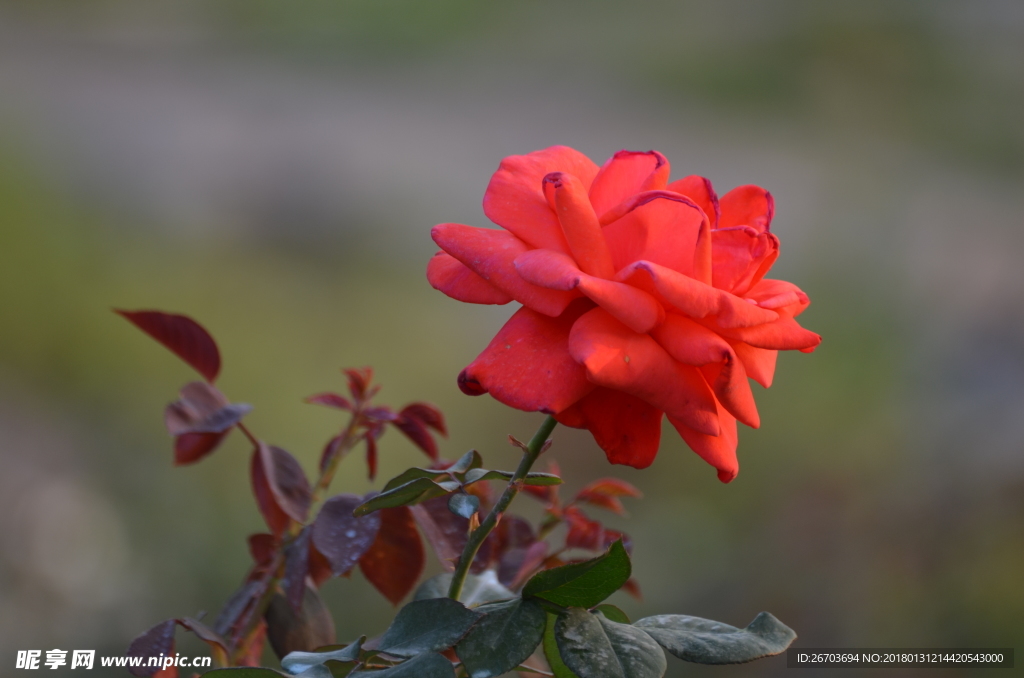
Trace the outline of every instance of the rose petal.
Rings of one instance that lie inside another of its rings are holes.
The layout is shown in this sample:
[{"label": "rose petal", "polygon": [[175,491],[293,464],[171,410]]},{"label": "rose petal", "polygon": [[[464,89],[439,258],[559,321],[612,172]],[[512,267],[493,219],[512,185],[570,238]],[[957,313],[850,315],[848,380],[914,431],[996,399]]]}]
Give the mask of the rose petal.
[{"label": "rose petal", "polygon": [[718,399],[719,404],[740,422],[754,429],[760,428],[759,414],[743,363],[737,356],[733,355],[727,361],[712,364],[699,368]]},{"label": "rose petal", "polygon": [[777,320],[779,315],[773,311],[761,308],[736,296],[649,261],[638,261],[625,268],[617,274],[616,279],[641,287],[648,283],[652,284],[654,290],[670,304],[689,317],[697,319],[714,316],[718,325],[729,328],[754,326]]},{"label": "rose petal", "polygon": [[555,172],[544,177],[545,191],[551,191],[558,219],[573,256],[580,269],[589,274],[603,278],[610,278],[614,274],[611,255],[596,214],[588,199],[586,188],[579,179],[570,174]]},{"label": "rose petal", "polygon": [[574,325],[569,336],[569,353],[586,367],[588,379],[596,384],[632,395],[706,433],[713,435],[718,434],[717,409],[712,391],[696,368],[678,363],[648,335],[635,333],[604,310],[599,308],[585,313]]},{"label": "rose petal", "polygon": [[774,215],[774,199],[768,191],[755,185],[744,185],[733,189],[721,197],[719,204],[720,208],[720,215],[718,223],[718,229],[739,226],[748,226],[759,232],[768,232],[771,221]]},{"label": "rose petal", "polygon": [[640,399],[622,392],[604,388],[598,388],[565,411],[556,416],[560,423],[577,428],[587,428],[592,434],[599,447],[604,450],[610,463],[627,465],[640,469],[645,468],[653,462],[660,445],[662,411]]},{"label": "rose petal", "polygon": [[719,200],[710,180],[697,175],[691,175],[671,183],[667,186],[666,190],[681,194],[691,199],[704,211],[708,218],[712,228],[716,228],[720,214]]},{"label": "rose petal", "polygon": [[772,309],[786,317],[795,317],[799,315],[811,304],[808,295],[795,285],[786,281],[769,279],[764,279],[753,286],[744,296],[757,302],[760,307]]},{"label": "rose petal", "polygon": [[585,369],[574,360],[568,351],[568,336],[574,322],[585,312],[593,307],[591,302],[580,298],[558,318],[550,318],[523,307],[514,314],[483,351],[459,376],[459,384],[463,391],[473,395],[489,392],[498,401],[515,408],[528,411],[559,412],[570,406],[592,390],[595,386],[587,380]]},{"label": "rose petal", "polygon": [[675,313],[669,313],[662,324],[650,332],[652,336],[676,361],[697,367],[725,361],[733,353],[733,349],[727,341],[712,330],[690,319]]},{"label": "rose petal", "polygon": [[655,151],[642,152],[622,150],[614,154],[600,170],[590,187],[590,199],[596,213],[602,215],[634,194],[645,191],[665,189],[671,167],[663,155]]},{"label": "rose petal", "polygon": [[670,416],[669,420],[690,448],[710,464],[718,470],[718,477],[723,483],[727,483],[734,479],[738,473],[739,468],[736,452],[738,437],[736,419],[724,409],[720,409],[718,414],[721,425],[721,434],[717,436],[709,436],[688,426],[684,422],[674,419]]},{"label": "rose petal", "polygon": [[490,220],[506,229],[534,247],[552,249],[568,253],[569,249],[556,216],[543,193],[542,180],[547,174],[557,171],[569,173],[579,178],[588,189],[599,170],[596,164],[580,152],[562,145],[552,147],[524,155],[506,157],[492,177],[483,200],[484,213]]},{"label": "rose petal", "polygon": [[760,423],[759,417],[744,367],[728,342],[716,333],[692,320],[676,314],[669,314],[663,323],[651,333],[657,342],[676,360],[685,364],[698,366],[721,404],[744,424],[758,429]]},{"label": "rose petal", "polygon": [[778,351],[757,348],[743,342],[730,340],[730,344],[743,363],[748,376],[765,388],[770,387],[773,380]]},{"label": "rose petal", "polygon": [[554,290],[564,291],[577,289],[632,329],[641,333],[647,332],[661,322],[664,317],[664,309],[652,296],[641,290],[625,284],[591,276],[579,270],[569,256],[556,252],[540,249],[528,251],[516,258],[514,265],[523,279],[532,284]]},{"label": "rose petal", "polygon": [[717,332],[731,340],[741,341],[759,349],[782,350],[792,350],[811,351],[821,343],[821,336],[804,328],[794,319],[787,317],[783,317],[774,322],[747,328],[712,328]]},{"label": "rose petal", "polygon": [[514,260],[513,264],[518,274],[528,283],[553,290],[570,291],[578,287],[580,278],[585,275],[570,256],[559,252],[543,249],[535,249],[523,253]]},{"label": "rose petal", "polygon": [[529,308],[552,317],[560,315],[576,294],[542,288],[528,283],[516,272],[513,262],[516,257],[527,250],[527,245],[507,231],[480,228],[459,224],[448,223],[435,226],[431,232],[432,238],[444,250],[494,286]]},{"label": "rose petal", "polygon": [[664,191],[649,191],[636,196],[622,205],[626,210],[618,218],[604,226],[604,234],[612,253],[612,259],[616,272],[635,261],[647,260],[692,277],[694,273],[694,259],[697,242],[706,218],[702,210],[688,198],[675,193]]},{"label": "rose petal", "polygon": [[640,289],[621,283],[583,275],[577,288],[593,301],[635,332],[646,333],[661,323],[665,316],[664,308],[655,298]]},{"label": "rose petal", "polygon": [[439,252],[428,262],[427,277],[431,285],[451,298],[468,303],[501,305],[512,301],[512,297],[497,288],[450,255],[444,252]]},{"label": "rose petal", "polygon": [[712,232],[712,283],[714,287],[743,296],[748,289],[757,284],[778,258],[779,244],[778,238],[774,234],[760,233],[753,228],[745,227],[720,228]]}]

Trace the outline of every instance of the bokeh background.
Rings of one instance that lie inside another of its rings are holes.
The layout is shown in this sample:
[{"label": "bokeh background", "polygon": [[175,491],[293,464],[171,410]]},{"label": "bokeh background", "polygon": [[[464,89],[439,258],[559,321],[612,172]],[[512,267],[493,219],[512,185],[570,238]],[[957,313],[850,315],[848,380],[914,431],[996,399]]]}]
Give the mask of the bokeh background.
[{"label": "bokeh background", "polygon": [[[588,435],[559,429],[553,451],[574,489],[605,474],[625,478],[646,492],[626,520],[607,521],[632,533],[644,600],[612,599],[634,616],[681,611],[742,626],[766,608],[799,631],[801,646],[1024,647],[1024,6],[1015,0],[606,2],[163,0],[0,1],[0,660],[9,672],[17,649],[88,648],[121,655],[132,637],[162,619],[217,610],[249,566],[244,536],[263,527],[249,495],[246,446],[240,435],[199,465],[173,469],[161,409],[192,376],[176,359],[110,312],[111,307],[163,309],[191,314],[213,331],[225,357],[221,385],[232,398],[255,404],[250,426],[312,468],[323,442],[342,424],[334,413],[300,402],[309,393],[342,388],[341,366],[374,365],[387,403],[429,399],[446,411],[453,434],[442,450],[452,458],[475,446],[498,468],[515,461],[504,435],[528,436],[541,419],[457,390],[454,378],[512,311],[507,307],[467,307],[444,297],[424,281],[431,225],[447,220],[487,226],[479,201],[500,158],[560,143],[579,148],[600,163],[618,148],[661,150],[674,165],[673,176],[704,173],[720,190],[756,182],[775,194],[782,255],[774,274],[799,284],[814,300],[801,322],[825,336],[818,352],[781,356],[775,386],[757,393],[764,426],[741,432],[741,475],[727,487],[670,430],[651,471],[608,466]],[[341,639],[383,630],[393,609],[357,575],[325,586]],[[785,659],[729,668],[693,667],[671,660],[670,675],[782,675]],[[393,432],[382,440],[382,478],[423,460],[411,445]],[[352,457],[334,487],[366,491],[363,465]],[[181,652],[204,651],[182,638]]]}]

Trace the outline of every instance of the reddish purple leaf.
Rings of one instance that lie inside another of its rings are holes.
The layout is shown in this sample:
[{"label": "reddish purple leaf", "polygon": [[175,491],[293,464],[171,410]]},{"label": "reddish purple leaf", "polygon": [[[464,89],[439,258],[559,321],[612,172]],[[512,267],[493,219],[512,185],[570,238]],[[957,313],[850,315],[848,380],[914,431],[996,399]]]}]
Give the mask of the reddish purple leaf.
[{"label": "reddish purple leaf", "polygon": [[507,586],[516,578],[531,546],[538,542],[530,523],[521,517],[505,513],[496,531],[500,536],[497,543],[497,554],[498,562],[497,573],[499,581]]},{"label": "reddish purple leaf", "polygon": [[580,492],[574,499],[574,503],[587,503],[600,508],[603,508],[619,515],[625,515],[626,513],[624,505],[617,497],[593,493]]},{"label": "reddish purple leaf", "polygon": [[262,590],[263,585],[261,581],[249,580],[232,594],[219,613],[214,624],[214,630],[223,637],[232,637],[239,621],[244,612],[254,603]]},{"label": "reddish purple leaf", "polygon": [[638,498],[643,496],[640,490],[626,481],[615,478],[603,478],[589,484],[581,490],[579,494],[592,493],[610,496],[626,496]]},{"label": "reddish purple leaf", "polygon": [[537,541],[527,549],[517,571],[507,584],[501,579],[502,583],[512,590],[517,590],[538,570],[539,570],[546,559],[549,547],[546,541]]},{"label": "reddish purple leaf", "polygon": [[311,528],[306,526],[285,549],[285,571],[282,586],[288,602],[297,614],[301,605],[306,584],[306,580],[309,570],[309,560],[311,536]]},{"label": "reddish purple leaf", "polygon": [[413,589],[422,572],[425,564],[424,548],[410,510],[405,506],[383,509],[377,513],[381,516],[381,525],[374,543],[359,561],[360,569],[369,582],[395,606]]},{"label": "reddish purple leaf", "polygon": [[564,514],[569,529],[566,538],[566,546],[570,548],[577,548],[596,551],[601,549],[604,541],[604,528],[601,523],[590,519],[584,514],[574,507],[568,507]]},{"label": "reddish purple leaf", "polygon": [[175,438],[174,449],[175,465],[187,465],[198,461],[214,451],[228,435],[228,431],[221,433],[186,433]]},{"label": "reddish purple leaf", "polygon": [[189,433],[222,433],[235,425],[252,410],[252,406],[244,403],[231,404],[225,396],[213,386],[204,382],[191,382],[181,389],[179,400],[169,404],[165,410],[165,424],[170,435],[177,436]]},{"label": "reddish purple leaf", "polygon": [[[250,582],[253,586],[251,593],[252,597],[248,600],[248,604],[239,611],[229,635],[222,633],[230,642],[236,648],[246,643],[245,632],[259,622],[259,616],[263,611],[259,602],[267,593],[273,580],[269,575],[262,579]],[[219,618],[216,630],[220,633]]]},{"label": "reddish purple leaf", "polygon": [[270,484],[264,465],[261,449],[257,448],[253,453],[251,461],[251,479],[253,490],[257,505],[267,524],[273,534],[281,536],[290,525],[291,519],[279,505]]},{"label": "reddish purple leaf", "polygon": [[[465,518],[456,515],[447,508],[448,497],[442,496],[427,500],[411,507],[413,516],[427,540],[431,545],[438,559],[447,572],[453,571],[466,543],[469,521]],[[491,561],[495,544],[499,538],[497,533],[492,533],[479,549],[470,571],[476,573],[482,572]]]},{"label": "reddish purple leaf", "polygon": [[588,503],[611,511],[620,515],[625,515],[625,509],[618,496],[642,497],[642,493],[636,487],[625,481],[613,478],[604,478],[590,484],[582,489],[574,498],[574,502],[581,503]]},{"label": "reddish purple leaf", "polygon": [[372,368],[365,367],[363,368],[350,368],[342,370],[348,379],[349,389],[354,399],[358,401],[362,401],[366,398],[369,385],[372,380],[373,372]]},{"label": "reddish purple leaf", "polygon": [[174,639],[176,620],[170,619],[154,626],[133,639],[126,653],[129,657],[144,657],[143,666],[129,667],[129,673],[138,678],[144,678],[156,674],[160,667],[152,666],[146,666],[148,657],[174,655]]},{"label": "reddish purple leaf", "polygon": [[199,381],[193,381],[181,388],[179,400],[169,405],[165,411],[165,424],[169,433],[174,436],[189,432],[197,432],[195,426],[231,403],[221,391],[211,384]]},{"label": "reddish purple leaf", "polygon": [[376,538],[381,525],[381,516],[377,512],[358,518],[352,516],[352,511],[373,495],[368,495],[365,499],[353,494],[338,494],[324,503],[313,525],[312,537],[315,547],[327,560],[333,573],[340,576],[349,572],[372,546]]},{"label": "reddish purple leaf", "polygon": [[317,592],[306,585],[303,590],[302,601],[297,612],[284,597],[278,594],[273,597],[266,612],[267,634],[273,649],[279,659],[294,651],[302,651],[307,652],[335,642],[335,628],[330,614]]},{"label": "reddish purple leaf", "polygon": [[128,311],[115,309],[115,312],[128,320],[169,349],[203,376],[211,383],[215,381],[220,371],[221,361],[218,347],[208,332],[199,324],[187,316],[154,311]]},{"label": "reddish purple leaf", "polygon": [[244,403],[230,404],[200,420],[187,423],[184,418],[189,415],[180,409],[179,403],[173,403],[167,407],[167,416],[165,420],[169,427],[173,425],[179,428],[187,428],[176,435],[181,435],[185,433],[222,433],[236,425],[252,410],[252,406]]},{"label": "reddish purple leaf", "polygon": [[219,446],[229,430],[243,418],[252,408],[245,404],[230,404],[225,396],[213,386],[204,382],[191,382],[182,388],[179,400],[167,406],[165,413],[165,424],[168,430],[175,438],[175,465],[183,465],[196,462],[206,456]]},{"label": "reddish purple leaf", "polygon": [[285,450],[275,446],[260,443],[258,453],[268,486],[279,508],[297,522],[304,524],[311,504],[311,488],[303,470],[297,460]]},{"label": "reddish purple leaf", "polygon": [[634,598],[643,601],[643,594],[638,582],[634,578],[630,578],[623,586],[622,589]]},{"label": "reddish purple leaf", "polygon": [[219,654],[223,661],[226,661],[229,650],[227,642],[218,634],[210,628],[201,622],[193,618],[185,617],[177,620],[178,624],[195,635],[210,646],[211,650],[215,655]]},{"label": "reddish purple leaf", "polygon": [[247,541],[250,553],[256,565],[261,567],[265,567],[269,566],[278,547],[279,541],[274,535],[265,533],[257,533],[249,536]]},{"label": "reddish purple leaf", "polygon": [[433,461],[437,461],[438,457],[438,449],[437,444],[424,423],[420,420],[414,417],[402,417],[392,423]]},{"label": "reddish purple leaf", "polygon": [[428,403],[420,402],[415,402],[407,405],[399,412],[403,416],[417,419],[428,427],[433,429],[447,438],[447,429],[443,415],[440,410]]},{"label": "reddish purple leaf", "polygon": [[467,520],[451,513],[447,507],[447,497],[438,497],[410,507],[416,522],[433,549],[443,568],[449,572],[454,570],[466,541]]},{"label": "reddish purple leaf", "polygon": [[630,538],[622,532],[605,528],[600,522],[592,520],[575,507],[571,506],[566,508],[563,514],[569,529],[565,541],[567,547],[595,551],[603,551],[616,541],[622,538],[624,546],[628,552],[632,552],[632,544]]},{"label": "reddish purple leaf", "polygon": [[392,422],[398,420],[399,416],[391,408],[384,406],[378,406],[376,407],[366,408],[363,412],[364,416],[368,419],[375,422]]},{"label": "reddish purple leaf", "polygon": [[326,406],[344,410],[350,411],[354,408],[349,400],[338,394],[330,392],[313,395],[306,398],[305,402],[312,404],[320,404]]}]

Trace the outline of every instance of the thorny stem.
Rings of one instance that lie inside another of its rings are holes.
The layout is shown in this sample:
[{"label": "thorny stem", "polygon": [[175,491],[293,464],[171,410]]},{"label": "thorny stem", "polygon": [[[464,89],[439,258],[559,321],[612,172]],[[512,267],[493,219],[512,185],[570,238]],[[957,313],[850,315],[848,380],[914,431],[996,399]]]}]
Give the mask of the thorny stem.
[{"label": "thorny stem", "polygon": [[483,543],[496,526],[504,513],[521,488],[525,478],[536,461],[547,440],[557,423],[553,416],[548,416],[536,432],[528,444],[519,465],[498,501],[477,529],[470,534],[454,572],[447,596],[458,601],[471,565]]}]

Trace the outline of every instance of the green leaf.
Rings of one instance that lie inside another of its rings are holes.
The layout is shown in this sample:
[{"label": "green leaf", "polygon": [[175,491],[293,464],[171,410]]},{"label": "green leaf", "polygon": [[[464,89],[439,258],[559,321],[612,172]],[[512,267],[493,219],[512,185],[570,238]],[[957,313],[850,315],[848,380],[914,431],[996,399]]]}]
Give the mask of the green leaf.
[{"label": "green leaf", "polygon": [[324,664],[328,661],[351,662],[358,660],[362,644],[367,637],[363,636],[345,648],[323,652],[292,652],[281,660],[282,668],[293,674],[298,674],[313,666]]},{"label": "green leaf", "polygon": [[581,678],[661,678],[667,669],[667,662],[664,653],[655,641],[643,631],[633,626],[615,622],[577,607],[573,607],[558,616],[555,626],[555,636],[560,656],[568,668]]},{"label": "green leaf", "polygon": [[357,507],[353,512],[353,516],[360,517],[381,509],[412,505],[457,490],[460,486],[457,481],[435,481],[425,477],[421,477],[375,496]]},{"label": "green leaf", "polygon": [[[514,474],[506,471],[488,470],[480,468],[476,468],[467,472],[464,479],[464,484],[469,485],[473,483],[488,480],[500,480],[507,481],[511,480]],[[523,484],[537,486],[546,486],[562,484],[562,479],[556,475],[545,473],[535,472],[537,473],[528,473]]]},{"label": "green leaf", "polygon": [[409,657],[423,653],[435,652],[451,647],[463,638],[477,620],[481,617],[480,613],[467,609],[463,604],[448,598],[435,598],[411,602],[403,607],[381,638],[376,649],[395,656]]},{"label": "green leaf", "polygon": [[555,627],[557,620],[557,615],[548,612],[543,641],[543,648],[546,660],[551,668],[555,678],[579,678],[565,664],[562,660],[559,652],[555,635]]},{"label": "green leaf", "polygon": [[464,518],[469,519],[478,511],[480,504],[479,498],[473,495],[461,493],[453,493],[448,501],[448,508],[454,514]]},{"label": "green leaf", "polygon": [[683,615],[659,615],[638,620],[634,626],[643,630],[673,655],[686,661],[704,664],[727,664],[742,663],[782,653],[796,637],[796,633],[768,612],[761,612],[744,630],[720,622]]},{"label": "green leaf", "polygon": [[362,670],[351,674],[352,678],[360,677],[371,678],[455,678],[455,673],[451,662],[441,655],[434,653],[424,653],[416,656],[409,660],[395,666],[380,671],[368,671]]},{"label": "green leaf", "polygon": [[594,609],[602,613],[607,618],[613,621],[623,624],[629,624],[631,623],[628,617],[621,609],[614,605],[608,604],[602,604],[595,607]]},{"label": "green leaf", "polygon": [[[563,480],[558,476],[553,474],[540,472],[531,472],[533,473],[528,473],[524,480],[524,485],[539,486],[546,486],[559,485],[563,483]],[[512,476],[506,476],[509,478]]]},{"label": "green leaf", "polygon": [[440,477],[447,475],[445,471],[440,471],[436,469],[410,468],[391,479],[384,486],[382,492],[387,492],[417,479],[424,478],[435,480]]},{"label": "green leaf", "polygon": [[[461,602],[468,607],[501,600],[506,600],[516,597],[514,593],[502,585],[498,580],[493,570],[487,570],[480,575],[467,575],[463,588]],[[429,579],[422,583],[414,595],[414,600],[421,600],[446,597],[453,575],[449,573],[443,573]]]},{"label": "green leaf", "polygon": [[590,608],[600,603],[624,585],[631,575],[631,562],[622,542],[618,540],[610,548],[608,552],[596,558],[579,563],[567,565],[539,572],[529,580],[523,590],[523,597],[538,597],[564,607],[575,607]]},{"label": "green leaf", "polygon": [[212,678],[280,678],[287,675],[271,669],[256,667],[236,667],[232,668],[221,668],[206,672],[202,676],[208,676]]},{"label": "green leaf", "polygon": [[[440,483],[451,482],[452,474],[459,476],[479,468],[482,464],[482,458],[476,450],[470,450],[447,469],[427,469],[416,467],[410,468],[389,480],[383,488],[382,493],[387,493],[399,487],[420,479],[428,479]],[[439,480],[445,478],[449,480]]]},{"label": "green leaf", "polygon": [[530,657],[542,640],[545,626],[546,614],[536,602],[518,598],[507,602],[494,603],[476,608],[484,615],[455,647],[456,654],[463,663],[472,678],[491,678],[505,674]]},{"label": "green leaf", "polygon": [[454,474],[462,474],[482,466],[482,456],[475,450],[470,450],[445,471]]}]

